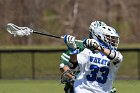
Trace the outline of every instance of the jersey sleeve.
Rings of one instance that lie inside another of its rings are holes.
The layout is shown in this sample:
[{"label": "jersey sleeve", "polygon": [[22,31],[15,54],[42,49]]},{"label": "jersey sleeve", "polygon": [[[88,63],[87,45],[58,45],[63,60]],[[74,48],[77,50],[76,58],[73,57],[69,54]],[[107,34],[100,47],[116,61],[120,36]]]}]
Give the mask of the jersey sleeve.
[{"label": "jersey sleeve", "polygon": [[70,53],[69,55],[70,51],[67,51],[61,54],[60,63],[63,63],[64,65],[68,65],[70,57]]},{"label": "jersey sleeve", "polygon": [[[68,50],[64,52],[61,54],[60,60],[60,64],[62,64],[66,65],[70,67],[74,67],[72,66],[74,65],[69,62],[70,56],[70,51]],[[83,43],[81,42],[76,42],[77,47],[79,50],[79,52],[83,51],[84,49]]]}]

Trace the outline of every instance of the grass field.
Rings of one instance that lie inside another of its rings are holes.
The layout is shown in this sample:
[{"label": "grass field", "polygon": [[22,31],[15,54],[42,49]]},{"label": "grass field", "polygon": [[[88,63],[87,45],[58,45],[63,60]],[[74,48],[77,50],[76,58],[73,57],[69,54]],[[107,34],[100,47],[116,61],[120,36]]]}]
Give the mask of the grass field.
[{"label": "grass field", "polygon": [[54,80],[0,80],[0,93],[64,93],[63,90],[63,85],[59,83],[61,82]]},{"label": "grass field", "polygon": [[140,91],[140,81],[132,80],[118,80],[114,82],[114,86],[116,87],[117,91],[117,93],[139,93]]},{"label": "grass field", "polygon": [[[63,88],[64,85],[62,84],[60,84],[59,80],[0,80],[0,93],[64,93]],[[140,81],[128,80],[118,80],[114,82],[114,85],[117,89],[117,93],[139,93],[140,91]]]}]

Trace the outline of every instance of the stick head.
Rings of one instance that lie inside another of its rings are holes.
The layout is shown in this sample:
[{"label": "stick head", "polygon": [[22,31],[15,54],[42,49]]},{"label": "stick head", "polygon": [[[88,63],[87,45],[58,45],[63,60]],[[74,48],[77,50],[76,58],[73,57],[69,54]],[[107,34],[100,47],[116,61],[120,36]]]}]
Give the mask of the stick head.
[{"label": "stick head", "polygon": [[27,27],[20,27],[14,24],[10,23],[9,23],[6,25],[6,29],[9,33],[14,35],[15,36],[27,36],[31,34],[32,32],[33,34],[33,30]]}]

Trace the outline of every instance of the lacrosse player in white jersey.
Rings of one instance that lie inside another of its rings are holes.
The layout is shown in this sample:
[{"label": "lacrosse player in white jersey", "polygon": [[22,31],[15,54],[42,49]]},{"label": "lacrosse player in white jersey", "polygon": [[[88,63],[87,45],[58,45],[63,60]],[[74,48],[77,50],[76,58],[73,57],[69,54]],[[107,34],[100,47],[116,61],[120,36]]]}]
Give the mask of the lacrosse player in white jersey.
[{"label": "lacrosse player in white jersey", "polygon": [[122,62],[123,58],[122,54],[118,51],[117,52],[117,48],[119,43],[119,36],[115,29],[109,26],[105,26],[100,26],[96,28],[92,28],[94,27],[90,26],[90,39],[86,39],[82,41],[86,48],[81,52],[79,54],[75,42],[75,37],[70,35],[65,35],[64,37],[64,41],[68,47],[69,50],[70,48],[72,52],[76,52],[73,54],[71,54],[70,59],[70,61],[74,63],[78,63],[78,64],[80,68],[80,72],[77,77],[74,83],[74,92],[77,93],[110,93],[116,74]]}]

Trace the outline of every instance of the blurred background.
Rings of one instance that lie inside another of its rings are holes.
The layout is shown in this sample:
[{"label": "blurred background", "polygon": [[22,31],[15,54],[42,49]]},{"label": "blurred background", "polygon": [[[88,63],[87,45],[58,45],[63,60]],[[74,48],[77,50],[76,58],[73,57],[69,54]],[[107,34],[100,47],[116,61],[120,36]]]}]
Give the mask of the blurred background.
[{"label": "blurred background", "polygon": [[[140,0],[0,0],[0,74],[1,84],[6,83],[1,80],[17,79],[28,79],[55,80],[59,81],[60,77],[59,66],[61,53],[65,51],[66,49],[65,45],[62,40],[44,36],[34,34],[27,37],[14,37],[7,32],[5,28],[7,23],[13,23],[19,26],[26,26],[31,28],[35,30],[41,31],[60,36],[62,35],[69,34],[74,36],[78,39],[82,39],[88,36],[89,31],[89,26],[92,21],[99,20],[103,21],[109,25],[113,27],[119,32],[120,38],[120,44],[119,49],[124,56],[124,61],[118,73],[116,83],[116,87],[121,91],[117,93],[135,93],[129,90],[135,84],[135,92],[136,93],[136,90],[139,90],[140,84],[136,81],[140,80],[140,33],[139,29],[140,23]],[[14,93],[23,93],[16,90]],[[63,90],[61,85],[59,90]],[[0,91],[0,93],[7,93],[9,92],[4,92]],[[3,91],[7,91],[4,88]],[[50,93],[55,93],[54,91]],[[12,81],[5,81],[10,82]],[[35,93],[35,91],[32,92]]]},{"label": "blurred background", "polygon": [[[62,42],[57,42],[57,40],[52,39],[41,36],[37,37],[38,36],[25,38],[14,38],[6,32],[4,27],[7,23],[11,22],[16,24],[20,26],[27,26],[40,31],[47,31],[53,34],[62,35],[67,34],[71,34],[77,37],[78,38],[82,38],[88,35],[88,30],[89,26],[92,21],[99,20],[103,21],[109,25],[113,26],[119,32],[121,39],[121,44],[128,43],[139,43],[140,37],[139,38],[140,32],[139,34],[140,17],[139,19],[140,13],[139,14],[140,5],[140,1],[138,0],[90,0],[86,1],[82,0],[33,0],[0,0],[0,10],[1,12],[0,17],[1,21],[0,22],[1,29],[0,36],[0,45],[39,45],[37,44],[44,45],[62,45]],[[53,40],[53,42],[49,42]]]}]

